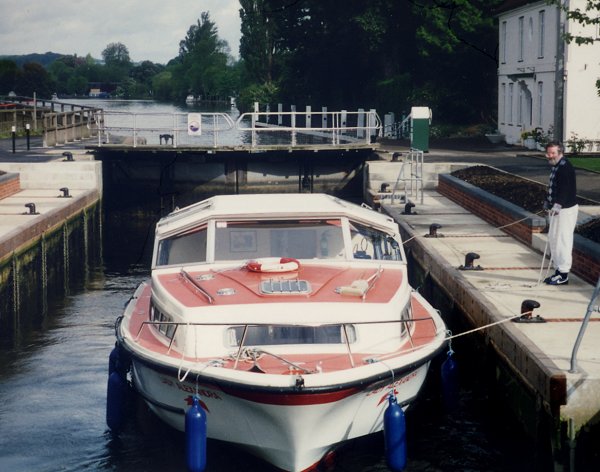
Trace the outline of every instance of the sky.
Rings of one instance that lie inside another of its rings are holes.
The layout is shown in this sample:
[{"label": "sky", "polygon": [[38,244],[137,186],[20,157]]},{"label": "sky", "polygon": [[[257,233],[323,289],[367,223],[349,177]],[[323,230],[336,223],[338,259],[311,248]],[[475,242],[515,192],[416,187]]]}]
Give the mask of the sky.
[{"label": "sky", "polygon": [[190,26],[196,23],[202,12],[207,11],[218,30],[219,38],[228,41],[233,57],[238,57],[240,33],[239,0],[103,0],[96,2],[76,0],[0,0],[0,55],[18,55],[51,52],[85,57],[88,53],[101,60],[103,51],[109,43],[122,43],[127,47],[131,60],[135,62],[146,60],[164,64],[178,55],[179,42],[184,39]]}]

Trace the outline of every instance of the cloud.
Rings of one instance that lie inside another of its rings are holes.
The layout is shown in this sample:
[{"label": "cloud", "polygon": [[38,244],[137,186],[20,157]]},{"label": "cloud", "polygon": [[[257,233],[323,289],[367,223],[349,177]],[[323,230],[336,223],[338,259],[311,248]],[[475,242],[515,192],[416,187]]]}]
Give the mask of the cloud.
[{"label": "cloud", "polygon": [[0,55],[5,55],[52,52],[84,56],[89,53],[97,59],[109,43],[120,42],[126,46],[133,61],[149,60],[160,63],[166,63],[178,54],[179,42],[184,38],[190,26],[196,23],[203,11],[208,11],[211,19],[217,26],[220,38],[228,42],[233,55],[237,57],[240,37],[239,0],[179,0],[175,3],[162,0],[105,0],[95,3],[79,0],[31,0],[26,3],[19,0],[2,0],[0,16]]}]

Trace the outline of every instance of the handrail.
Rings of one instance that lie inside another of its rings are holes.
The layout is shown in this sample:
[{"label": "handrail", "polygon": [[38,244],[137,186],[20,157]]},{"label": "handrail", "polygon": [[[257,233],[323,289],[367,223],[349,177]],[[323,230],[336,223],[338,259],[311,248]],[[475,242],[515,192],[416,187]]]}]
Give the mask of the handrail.
[{"label": "handrail", "polygon": [[[99,132],[98,137],[98,147],[111,142],[111,133],[127,132],[133,138],[130,144],[134,148],[141,144],[146,144],[146,134],[155,134],[161,144],[163,137],[168,137],[172,142],[172,147],[176,148],[182,144],[182,136],[188,135],[187,113],[143,112],[143,113],[112,110],[108,111],[102,110],[102,114],[97,119]],[[202,125],[202,131],[199,135],[212,135],[213,141],[212,146],[216,148],[219,144],[218,137],[219,133],[235,130],[235,123],[229,114],[221,112],[203,112],[199,114]],[[108,123],[113,116],[115,123]],[[104,136],[105,142],[101,142]]]},{"label": "handrail", "polygon": [[[253,148],[264,146],[341,146],[369,144],[373,136],[378,134],[381,129],[381,121],[375,111],[301,112],[254,112],[242,113],[235,122],[228,113],[218,112],[199,112],[202,128],[198,136],[212,135],[214,148],[224,144],[219,141],[219,133],[236,132],[243,137],[247,135]],[[186,119],[189,113],[138,113],[118,111],[104,111],[95,118],[98,124],[98,146],[110,144],[111,134],[126,133],[134,139],[129,144],[119,144],[135,146],[148,144],[145,140],[147,135],[158,137],[169,136],[174,148],[181,146],[189,131]],[[275,117],[289,119],[289,125],[268,123]],[[198,146],[194,141],[197,137],[192,135],[184,143],[185,147]],[[266,143],[258,143],[258,136],[266,137]],[[318,123],[323,126],[312,126],[313,116]],[[304,125],[297,125],[301,121]]]},{"label": "handrail", "polygon": [[[258,133],[281,132],[291,132],[291,145],[296,147],[298,134],[311,136],[329,140],[331,145],[340,145],[342,138],[350,143],[358,143],[362,141],[370,143],[373,135],[377,135],[382,127],[380,119],[375,111],[308,111],[304,112],[294,111],[289,112],[277,111],[260,112],[256,111],[243,113],[236,121],[236,128],[241,131],[248,131],[252,133],[252,147],[258,147],[257,139]],[[314,121],[320,122],[323,126],[312,126],[312,116],[322,117]],[[304,118],[305,126],[297,126],[298,117]],[[283,117],[289,117],[290,125],[281,124]],[[277,124],[269,124],[270,118],[277,118]],[[355,123],[349,124],[349,118],[355,118]],[[243,126],[246,121],[250,121],[250,126]],[[264,121],[259,120],[264,117]]]},{"label": "handrail", "polygon": [[[600,275],[591,297],[590,301],[588,305],[586,314],[583,320],[577,337],[572,351],[569,373],[575,373],[578,371],[577,366],[577,354],[582,340],[588,325],[591,315],[594,310],[593,304],[596,300],[600,294]],[[598,311],[598,307],[596,307],[596,311]]]},{"label": "handrail", "polygon": [[392,123],[388,125],[383,128],[383,135],[387,137],[388,132],[397,139],[401,139],[407,136],[410,132],[411,125],[412,119],[412,114],[409,114],[400,121]]},{"label": "handrail", "polygon": [[[313,327],[342,326],[344,331],[345,345],[350,361],[351,367],[355,367],[347,331],[347,325],[363,325],[400,323],[408,326],[401,337],[408,335],[411,342],[411,351],[417,349],[413,344],[408,323],[427,321],[433,323],[435,327],[435,322],[432,316],[416,318],[405,318],[393,320],[380,320],[341,322],[311,323],[298,323],[294,322],[288,323],[249,323],[245,322],[239,323],[230,322],[226,323],[218,322],[190,322],[158,321],[148,320],[142,321],[136,334],[136,341],[140,337],[142,330],[145,326],[176,326],[169,347],[169,352],[174,338],[174,334],[180,326],[239,326],[243,327],[243,334],[234,359],[234,369],[237,369],[238,364],[244,350],[247,349],[245,342],[249,328],[262,326],[283,327]],[[370,362],[378,362],[375,358]]]}]

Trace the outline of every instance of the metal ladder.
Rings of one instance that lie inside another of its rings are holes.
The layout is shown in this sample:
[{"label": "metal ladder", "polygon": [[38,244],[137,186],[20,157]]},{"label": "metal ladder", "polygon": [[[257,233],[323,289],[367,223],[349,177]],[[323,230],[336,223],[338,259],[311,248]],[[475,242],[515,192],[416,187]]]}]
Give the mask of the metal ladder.
[{"label": "metal ladder", "polygon": [[422,205],[423,201],[423,151],[412,148],[404,157],[391,194],[391,204],[397,199],[402,203],[407,203],[410,197],[417,199]]}]

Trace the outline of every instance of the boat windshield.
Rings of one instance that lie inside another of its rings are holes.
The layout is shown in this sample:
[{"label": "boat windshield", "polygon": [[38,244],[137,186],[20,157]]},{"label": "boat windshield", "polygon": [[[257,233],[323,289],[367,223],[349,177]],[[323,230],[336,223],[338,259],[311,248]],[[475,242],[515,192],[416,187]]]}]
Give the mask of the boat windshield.
[{"label": "boat windshield", "polygon": [[215,245],[215,260],[226,260],[253,259],[265,257],[287,257],[299,259],[320,259],[345,258],[344,243],[341,220],[337,219],[327,220],[316,219],[314,220],[295,220],[223,221],[216,222]]},{"label": "boat windshield", "polygon": [[[215,222],[214,261],[248,260],[269,257],[286,257],[298,259],[344,259],[348,258],[401,261],[402,257],[399,244],[391,234],[355,221],[349,221],[350,234],[348,240],[344,236],[344,226],[340,218],[331,219],[305,219],[229,221],[221,220]],[[207,250],[208,238],[207,226],[203,225],[178,235],[160,241],[157,261],[157,265],[169,265],[205,262],[210,251]],[[345,241],[350,241],[349,248],[346,247]]]}]

